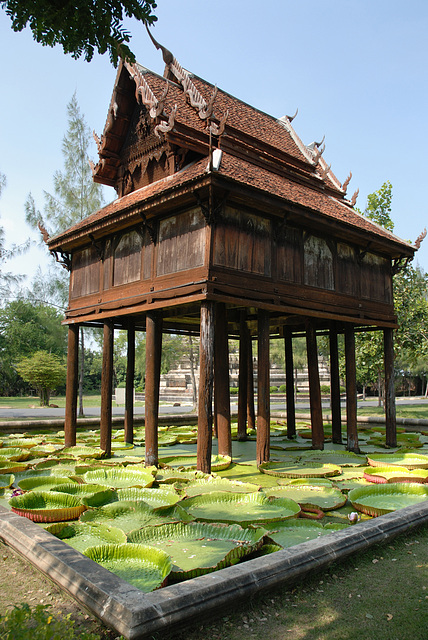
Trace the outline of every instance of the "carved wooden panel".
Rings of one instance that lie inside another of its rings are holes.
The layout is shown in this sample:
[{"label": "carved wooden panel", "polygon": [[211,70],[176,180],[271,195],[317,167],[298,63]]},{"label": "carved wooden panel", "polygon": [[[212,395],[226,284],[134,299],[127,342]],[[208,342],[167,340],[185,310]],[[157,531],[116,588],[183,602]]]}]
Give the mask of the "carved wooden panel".
[{"label": "carved wooden panel", "polygon": [[337,269],[336,288],[338,292],[353,295],[359,295],[360,269],[359,265],[357,261],[356,252],[354,248],[344,243],[337,243]]},{"label": "carved wooden panel", "polygon": [[390,273],[390,266],[389,261],[381,256],[371,253],[367,253],[361,263],[361,296],[370,299],[388,302],[392,302],[392,281]]},{"label": "carved wooden panel", "polygon": [[271,276],[272,267],[271,228],[271,223],[268,219],[228,208],[215,228],[214,264],[246,272],[267,276]]},{"label": "carved wooden panel", "polygon": [[142,246],[142,236],[135,230],[122,235],[115,246],[113,257],[113,286],[126,284],[137,281],[141,278]]},{"label": "carved wooden panel", "polygon": [[285,238],[277,243],[277,275],[278,279],[296,283],[301,283],[302,279],[302,233],[299,229],[287,228]]},{"label": "carved wooden panel", "polygon": [[99,291],[100,283],[100,259],[94,247],[88,247],[88,248],[75,252],[72,257],[71,286],[70,292],[71,298],[75,298],[95,293]]},{"label": "carved wooden panel", "polygon": [[160,276],[198,267],[203,266],[204,262],[205,252],[206,222],[200,210],[195,208],[189,211],[161,220],[159,224],[159,241],[157,247],[156,274]]},{"label": "carved wooden panel", "polygon": [[332,290],[334,289],[334,280],[333,255],[327,243],[324,239],[314,236],[309,236],[305,239],[304,246],[304,284],[312,286]]}]

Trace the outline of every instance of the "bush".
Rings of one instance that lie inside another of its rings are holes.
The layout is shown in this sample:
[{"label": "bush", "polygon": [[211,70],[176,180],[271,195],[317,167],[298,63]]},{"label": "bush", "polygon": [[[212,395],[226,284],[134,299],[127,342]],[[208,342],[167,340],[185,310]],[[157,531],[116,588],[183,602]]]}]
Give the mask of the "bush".
[{"label": "bush", "polygon": [[274,386],[270,386],[270,393],[274,393],[278,392],[278,387]]},{"label": "bush", "polygon": [[330,393],[330,386],[328,385],[321,385],[320,387],[321,393],[328,394]]},{"label": "bush", "polygon": [[100,636],[96,634],[83,632],[79,630],[74,630],[74,621],[70,619],[70,615],[62,618],[57,618],[48,612],[49,605],[37,605],[34,609],[30,609],[28,604],[24,603],[13,608],[5,613],[5,615],[0,615],[0,640],[65,640],[100,640]]},{"label": "bush", "polygon": [[279,390],[280,393],[286,393],[286,385],[284,384],[282,385],[280,385]]},{"label": "bush", "polygon": [[238,394],[238,387],[230,387],[230,394]]}]

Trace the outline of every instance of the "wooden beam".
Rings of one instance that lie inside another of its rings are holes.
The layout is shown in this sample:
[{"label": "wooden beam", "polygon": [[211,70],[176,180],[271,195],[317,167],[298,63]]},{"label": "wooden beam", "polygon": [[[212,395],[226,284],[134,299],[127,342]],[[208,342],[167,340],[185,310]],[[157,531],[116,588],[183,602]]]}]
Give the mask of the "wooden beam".
[{"label": "wooden beam", "polygon": [[203,301],[201,305],[200,328],[200,372],[198,402],[198,427],[197,450],[197,469],[206,473],[211,473],[212,433],[212,409],[214,366],[214,329],[215,325],[214,318],[214,303],[211,301]]},{"label": "wooden beam", "polygon": [[160,375],[162,344],[162,316],[157,311],[149,311],[146,316],[146,370],[145,393],[145,462],[146,466],[158,465],[158,424],[159,402]]},{"label": "wooden beam", "polygon": [[247,378],[247,429],[255,430],[256,428],[255,410],[254,397],[254,377],[253,362],[252,343],[251,336],[249,332],[248,324],[246,322],[246,328],[248,332],[248,355]]},{"label": "wooden beam", "polygon": [[332,425],[332,441],[336,444],[342,444],[341,423],[341,409],[340,386],[339,364],[338,347],[338,337],[337,324],[333,322],[329,332],[330,358],[330,395],[331,403]]},{"label": "wooden beam", "polygon": [[247,439],[247,410],[248,388],[248,336],[249,338],[248,329],[246,323],[246,312],[241,310],[240,319],[239,359],[238,390],[238,412],[237,435],[238,441],[243,441]]},{"label": "wooden beam", "polygon": [[129,320],[127,332],[127,364],[126,377],[125,400],[124,433],[124,439],[126,443],[133,444],[134,438],[133,430],[134,422],[134,389],[135,367],[135,323],[133,320]]},{"label": "wooden beam", "polygon": [[66,385],[66,401],[64,429],[65,435],[65,447],[71,447],[76,445],[77,406],[78,378],[78,347],[79,325],[69,325],[68,330],[67,370]]},{"label": "wooden beam", "polygon": [[346,403],[347,425],[347,450],[359,453],[357,425],[357,402],[356,379],[355,337],[354,328],[350,323],[345,326],[345,353],[346,375]]},{"label": "wooden beam", "polygon": [[317,449],[324,449],[324,436],[323,425],[322,406],[320,385],[318,361],[318,354],[315,323],[308,318],[306,325],[306,337],[309,383],[310,405],[312,433],[312,448]]},{"label": "wooden beam", "polygon": [[396,417],[395,390],[394,379],[394,338],[392,329],[384,329],[384,360],[385,382],[385,410],[386,432],[386,445],[389,447],[397,447]]},{"label": "wooden beam", "polygon": [[293,347],[292,346],[292,331],[290,327],[285,327],[284,332],[285,365],[286,385],[286,400],[287,422],[287,437],[292,438],[296,436],[295,404],[294,381]]},{"label": "wooden beam", "polygon": [[257,436],[256,457],[257,465],[269,461],[270,457],[270,388],[269,335],[269,312],[259,308],[258,313],[258,396],[257,419]]},{"label": "wooden beam", "polygon": [[113,322],[110,320],[105,320],[103,330],[103,355],[101,381],[101,405],[100,428],[100,448],[104,451],[106,456],[110,458],[111,452],[112,416],[112,398],[113,366],[113,356],[114,334]]},{"label": "wooden beam", "polygon": [[214,370],[215,382],[214,386],[215,392],[215,409],[217,430],[218,446],[218,453],[222,455],[232,456],[231,422],[230,405],[229,364],[228,335],[228,330],[226,308],[223,303],[216,303],[215,314],[215,349]]}]

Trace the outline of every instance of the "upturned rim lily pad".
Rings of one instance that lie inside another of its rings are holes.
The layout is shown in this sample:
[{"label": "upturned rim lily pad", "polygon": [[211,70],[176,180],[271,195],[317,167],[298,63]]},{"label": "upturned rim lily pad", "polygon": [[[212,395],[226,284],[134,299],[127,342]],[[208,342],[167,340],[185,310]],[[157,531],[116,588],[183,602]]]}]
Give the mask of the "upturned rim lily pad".
[{"label": "upturned rim lily pad", "polygon": [[87,507],[81,504],[78,498],[72,495],[53,492],[41,492],[32,491],[19,496],[12,497],[9,501],[12,511],[18,514],[26,517],[36,522],[57,522],[76,519],[85,511]]},{"label": "upturned rim lily pad", "polygon": [[308,520],[297,518],[293,518],[282,522],[274,523],[276,524],[268,529],[268,538],[283,548],[287,548],[311,540],[315,539],[326,533],[325,529],[321,523],[312,520]]},{"label": "upturned rim lily pad", "polygon": [[14,474],[0,474],[0,488],[7,488],[11,486],[14,482],[15,478]]},{"label": "upturned rim lily pad", "polygon": [[201,521],[249,524],[257,522],[271,522],[297,516],[300,512],[300,506],[294,501],[287,498],[269,498],[264,494],[260,492],[245,494],[236,494],[224,492],[215,492],[188,498],[182,502],[181,506],[196,519]]},{"label": "upturned rim lily pad", "polygon": [[97,522],[114,526],[120,528],[126,533],[134,529],[150,525],[158,525],[170,522],[179,521],[178,517],[160,514],[149,505],[143,502],[127,501],[118,501],[93,510],[89,510],[82,514],[80,518],[80,522]]},{"label": "upturned rim lily pad", "polygon": [[99,448],[80,445],[65,448],[61,451],[61,455],[68,456],[75,458],[85,458],[98,459],[102,458],[104,454],[103,450]]},{"label": "upturned rim lily pad", "polygon": [[121,544],[126,543],[126,535],[121,529],[111,526],[95,523],[69,522],[71,523],[55,523],[47,526],[46,530],[82,553],[89,547],[108,543]]},{"label": "upturned rim lily pad", "polygon": [[428,468],[428,455],[424,455],[419,453],[400,453],[399,452],[392,454],[370,454],[367,458],[369,465],[374,467],[378,466],[383,467],[393,465],[405,467],[408,469],[424,468]]},{"label": "upturned rim lily pad", "polygon": [[128,543],[119,545],[113,544],[108,544],[90,547],[83,554],[142,591],[148,593],[163,586],[172,569],[172,562],[170,556],[164,551],[148,546]]},{"label": "upturned rim lily pad", "polygon": [[63,484],[76,484],[69,477],[50,475],[37,475],[33,476],[29,476],[18,481],[18,487],[24,491],[32,491],[36,490],[45,491],[53,490],[54,487]]},{"label": "upturned rim lily pad", "polygon": [[[182,468],[188,470],[197,469],[197,455],[183,455],[181,456],[177,456],[159,457],[159,466],[166,466],[176,468]],[[227,469],[231,463],[231,457],[225,455],[217,454],[211,456],[211,471],[213,472]]]},{"label": "upturned rim lily pad", "polygon": [[280,477],[297,478],[308,477],[306,478],[329,477],[336,476],[341,474],[341,468],[337,465],[327,463],[327,464],[320,463],[304,462],[292,464],[285,462],[265,462],[259,465],[258,469],[263,473]]},{"label": "upturned rim lily pad", "polygon": [[180,581],[208,573],[234,564],[247,555],[261,546],[266,533],[265,529],[244,529],[238,525],[198,523],[193,522],[186,524],[180,522],[173,524],[162,525],[158,527],[148,527],[128,533],[128,541],[162,548],[171,555],[173,565],[171,579]]},{"label": "upturned rim lily pad", "polygon": [[238,481],[231,481],[226,478],[212,477],[212,476],[206,479],[200,479],[191,481],[185,484],[184,489],[188,497],[214,492],[250,493],[259,491],[262,487],[256,484]]},{"label": "upturned rim lily pad", "polygon": [[84,473],[83,477],[86,483],[93,483],[102,485],[113,488],[136,487],[151,487],[154,481],[154,477],[152,469],[138,469],[134,466],[128,468],[116,467],[91,470]]},{"label": "upturned rim lily pad", "polygon": [[287,486],[264,489],[264,493],[269,496],[278,497],[287,497],[295,501],[300,505],[312,505],[320,508],[324,511],[330,511],[341,507],[347,502],[347,496],[342,494],[339,488],[320,486],[296,485],[285,485]]},{"label": "upturned rim lily pad", "polygon": [[92,508],[96,508],[119,501],[142,501],[149,505],[154,509],[170,507],[176,504],[182,500],[184,496],[176,492],[174,488],[144,488],[130,487],[128,488],[113,490],[105,490],[105,488],[99,492],[93,495],[83,499],[83,503]]},{"label": "upturned rim lily pad", "polygon": [[354,508],[368,515],[375,517],[421,502],[428,499],[428,488],[420,484],[400,483],[377,484],[354,489],[347,495]]},{"label": "upturned rim lily pad", "polygon": [[366,466],[366,456],[349,451],[327,450],[311,450],[303,452],[302,451],[300,463],[307,461],[329,463],[340,467],[355,466]]},{"label": "upturned rim lily pad", "polygon": [[381,484],[386,483],[400,483],[405,482],[424,483],[428,483],[428,470],[420,469],[409,469],[406,467],[391,465],[390,466],[380,467],[369,467],[364,470],[364,478],[369,482]]}]

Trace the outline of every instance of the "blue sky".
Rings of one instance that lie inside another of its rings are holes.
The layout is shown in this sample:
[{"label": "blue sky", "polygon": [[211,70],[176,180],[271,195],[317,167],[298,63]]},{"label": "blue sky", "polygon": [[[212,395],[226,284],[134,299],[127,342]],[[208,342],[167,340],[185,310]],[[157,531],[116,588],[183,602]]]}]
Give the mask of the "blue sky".
[{"label": "blue sky", "polygon": [[[326,136],[324,157],[341,182],[352,171],[353,177],[348,188],[349,196],[359,187],[358,207],[364,210],[367,196],[389,179],[393,186],[393,217],[396,235],[414,241],[428,223],[426,195],[426,163],[428,134],[427,57],[428,2],[421,0],[323,0],[267,0],[263,3],[239,0],[208,2],[201,0],[159,0],[156,12],[158,20],[153,31],[156,38],[174,53],[182,66],[256,107],[276,117],[300,111],[293,124],[298,134],[306,144]],[[0,171],[6,175],[7,184],[0,201],[0,223],[5,229],[7,243],[19,242],[32,234],[25,224],[24,203],[28,193],[32,193],[39,208],[43,208],[43,190],[52,191],[52,177],[56,169],[62,169],[61,141],[67,127],[66,106],[76,90],[78,102],[89,126],[99,134],[103,131],[116,72],[106,56],[96,56],[90,64],[64,55],[61,48],[49,49],[34,42],[29,31],[14,33],[5,12],[0,10],[1,99],[0,104]],[[140,64],[163,74],[163,61],[140,24],[131,21],[127,25],[133,36],[131,45]],[[10,269],[33,275],[38,263],[46,265],[46,258],[42,250],[34,250],[25,257],[12,261]],[[428,272],[428,238],[417,255],[418,264]],[[106,202],[115,199],[115,190],[106,187]]]}]

